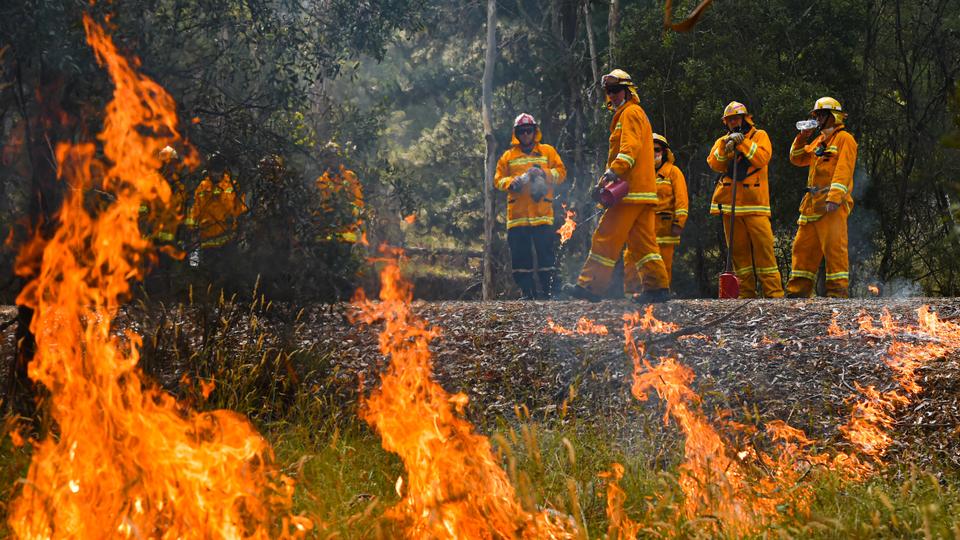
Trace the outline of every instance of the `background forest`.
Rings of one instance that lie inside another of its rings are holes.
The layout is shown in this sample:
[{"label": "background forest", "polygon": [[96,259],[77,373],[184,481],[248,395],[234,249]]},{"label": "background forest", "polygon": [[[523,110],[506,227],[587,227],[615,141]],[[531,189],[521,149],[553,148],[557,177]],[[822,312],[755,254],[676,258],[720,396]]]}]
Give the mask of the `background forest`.
[{"label": "background forest", "polygon": [[[674,266],[674,290],[682,297],[713,296],[723,257],[719,221],[706,215],[715,177],[705,164],[707,149],[722,132],[719,116],[730,100],[743,101],[773,140],[775,155],[770,177],[776,249],[783,274],[789,270],[789,251],[806,171],[789,165],[787,154],[795,126],[819,96],[832,95],[850,112],[848,127],[860,143],[850,237],[852,294],[864,294],[868,284],[881,284],[885,294],[957,295],[960,291],[958,220],[958,76],[960,72],[960,0],[771,1],[717,0],[690,34],[663,31],[660,1],[513,0],[499,2],[493,112],[499,155],[508,143],[512,119],[522,111],[536,116],[547,142],[557,147],[571,174],[558,201],[591,215],[587,192],[604,163],[609,116],[598,92],[598,76],[618,66],[632,74],[655,131],[668,136],[691,190],[691,215]],[[372,247],[384,241],[410,248],[420,296],[453,298],[477,296],[483,238],[484,139],[480,113],[487,2],[469,1],[122,0],[108,5],[118,44],[141,59],[144,71],[168,89],[177,101],[184,132],[202,156],[217,150],[226,156],[240,189],[253,204],[268,192],[255,166],[267,154],[282,154],[288,167],[282,197],[299,234],[326,226],[308,192],[322,169],[342,164],[356,171],[365,189],[368,235]],[[79,16],[88,2],[27,0],[0,7],[0,227],[11,232],[0,263],[3,300],[11,302],[19,286],[12,276],[13,255],[32,224],[53,219],[58,189],[51,149],[58,141],[77,140],[97,132],[109,85],[84,42]],[[301,245],[278,254],[254,211],[238,240],[250,263],[218,270],[218,278],[240,289],[252,286],[259,264],[287,264],[289,274],[309,273],[312,281],[295,288],[300,299],[332,297],[332,290],[317,285],[354,270],[360,251],[334,261]],[[498,296],[512,297],[501,194],[497,192],[494,261]],[[562,253],[566,280],[580,268],[595,222],[584,223]],[[175,273],[169,281],[181,287],[212,276]],[[201,178],[199,170],[185,177],[190,190]],[[679,2],[678,13],[686,13],[694,2]]]}]

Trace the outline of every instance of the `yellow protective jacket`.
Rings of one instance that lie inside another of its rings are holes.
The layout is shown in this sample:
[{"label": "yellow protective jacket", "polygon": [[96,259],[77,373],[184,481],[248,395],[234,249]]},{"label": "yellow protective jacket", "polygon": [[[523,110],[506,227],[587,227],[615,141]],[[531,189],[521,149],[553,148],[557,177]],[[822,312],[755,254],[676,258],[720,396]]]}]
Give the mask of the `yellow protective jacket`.
[{"label": "yellow protective jacket", "polygon": [[199,228],[201,244],[201,248],[220,247],[227,243],[235,231],[237,218],[247,210],[246,206],[236,192],[234,184],[229,174],[225,172],[221,178],[215,183],[209,176],[203,179],[194,192],[194,201],[186,224]]},{"label": "yellow protective jacket", "polygon": [[615,112],[610,127],[609,147],[607,165],[616,175],[628,183],[629,191],[623,200],[626,204],[658,204],[653,148],[653,132],[646,114],[635,96],[631,94],[627,99]]},{"label": "yellow protective jacket", "polygon": [[688,193],[684,175],[675,164],[672,151],[667,150],[667,159],[657,171],[656,184],[658,201],[656,212],[660,217],[668,213],[672,218],[672,224],[684,228],[688,215]]},{"label": "yellow protective jacket", "polygon": [[[363,212],[365,204],[363,197],[362,185],[354,172],[341,165],[339,169],[339,174],[332,174],[329,170],[324,172],[316,181],[316,185],[320,193],[321,199],[321,211],[326,213],[335,212],[337,201],[344,197],[349,201],[351,218],[336,233],[337,240],[346,243],[365,242],[365,233],[363,229]],[[325,237],[320,240],[331,240],[331,237]]]},{"label": "yellow protective jacket", "polygon": [[[746,133],[744,140],[735,148],[748,162],[746,169],[741,166],[738,176],[736,215],[742,216],[751,215],[770,215],[770,204],[768,180],[768,166],[773,151],[769,137],[765,131],[758,129],[750,122],[751,129]],[[712,198],[710,211],[711,215],[731,214],[732,192],[733,154],[726,154],[726,136],[717,139],[707,159],[708,165],[715,171],[723,174],[718,181]]]},{"label": "yellow protective jacket", "polygon": [[[508,193],[507,206],[507,229],[522,226],[553,225],[554,220],[553,203],[554,193],[554,185],[562,183],[566,176],[566,169],[555,148],[550,145],[541,143],[542,135],[538,126],[535,135],[535,143],[529,154],[523,152],[515,133],[512,137],[510,149],[504,152],[498,161],[494,182],[495,188]],[[530,185],[525,186],[520,192],[511,192],[507,190],[514,179],[534,166],[539,166],[546,174],[548,185],[548,191],[545,197],[539,201],[534,201],[530,194]]]},{"label": "yellow protective jacket", "polygon": [[[800,203],[798,224],[803,224],[819,220],[825,212],[826,201],[832,202],[841,206],[849,213],[853,207],[853,201],[851,193],[853,189],[853,177],[857,155],[858,145],[853,136],[840,125],[828,138],[820,135],[807,145],[802,142],[799,133],[791,147],[790,162],[797,166],[809,166],[807,185],[807,192]],[[817,147],[821,148],[822,155],[817,156]]]},{"label": "yellow protective jacket", "polygon": [[[174,172],[168,175],[171,192],[170,198],[165,204],[157,203],[152,205],[142,204],[139,210],[144,223],[142,230],[148,231],[149,238],[162,243],[171,244],[175,242],[178,230],[184,219],[184,211],[186,203],[186,187],[181,180],[179,173]],[[190,223],[189,217],[185,220]]]}]

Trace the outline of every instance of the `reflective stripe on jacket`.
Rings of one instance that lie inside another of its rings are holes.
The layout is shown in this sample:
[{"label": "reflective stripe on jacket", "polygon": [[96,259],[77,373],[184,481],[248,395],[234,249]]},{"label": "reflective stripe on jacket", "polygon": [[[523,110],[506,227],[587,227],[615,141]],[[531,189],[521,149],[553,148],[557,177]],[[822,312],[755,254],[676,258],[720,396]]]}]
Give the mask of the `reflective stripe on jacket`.
[{"label": "reflective stripe on jacket", "polygon": [[[684,228],[688,215],[688,194],[684,174],[670,159],[658,169],[656,178],[658,201],[656,212],[658,216],[669,214],[672,220],[672,224]],[[672,153],[668,153],[669,157],[672,158]]]},{"label": "reflective stripe on jacket", "polygon": [[193,205],[189,214],[188,224],[199,228],[202,247],[210,247],[223,245],[236,229],[236,219],[247,210],[242,200],[235,191],[234,185],[228,173],[225,173],[215,185],[210,177],[205,178],[198,186],[195,191]]},{"label": "reflective stripe on jacket", "polygon": [[[848,213],[852,210],[854,202],[852,196],[854,171],[857,157],[858,145],[853,136],[840,125],[827,139],[822,134],[806,145],[801,142],[799,133],[791,147],[790,162],[798,167],[808,166],[807,192],[800,203],[798,225],[819,220],[825,212],[827,202],[832,202],[845,207]],[[816,154],[818,147],[822,148],[820,157]]]},{"label": "reflective stripe on jacket", "polygon": [[736,215],[770,215],[770,204],[768,180],[768,167],[772,153],[772,147],[769,137],[765,131],[756,128],[751,125],[751,129],[745,135],[744,139],[736,148],[735,155],[726,154],[726,136],[718,138],[714,144],[707,158],[708,165],[723,176],[718,180],[712,199],[710,211],[711,215],[731,214],[732,192],[732,179],[730,175],[730,167],[736,154],[749,161],[746,178],[738,178],[736,209]]}]

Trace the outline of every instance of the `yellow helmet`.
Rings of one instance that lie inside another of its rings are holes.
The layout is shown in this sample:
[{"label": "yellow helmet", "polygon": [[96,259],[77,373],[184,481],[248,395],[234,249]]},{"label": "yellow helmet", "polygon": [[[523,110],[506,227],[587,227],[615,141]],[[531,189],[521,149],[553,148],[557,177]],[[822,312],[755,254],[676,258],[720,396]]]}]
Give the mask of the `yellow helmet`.
[{"label": "yellow helmet", "polygon": [[178,154],[174,148],[168,145],[163,148],[159,151],[159,157],[162,163],[166,163],[170,161],[175,160],[179,158]]},{"label": "yellow helmet", "polygon": [[629,87],[633,87],[635,86],[629,74],[623,70],[619,69],[615,69],[601,78],[601,83],[604,87],[618,85]]},{"label": "yellow helmet", "polygon": [[843,122],[846,116],[839,101],[831,97],[822,97],[816,101],[813,108],[809,113],[812,117],[818,111],[830,111],[834,117],[837,124],[839,124]]},{"label": "yellow helmet", "polygon": [[670,146],[669,142],[667,140],[664,136],[657,133],[653,133],[653,140],[659,142],[664,146],[669,148]]},{"label": "yellow helmet", "polygon": [[731,116],[742,115],[746,116],[749,114],[745,105],[739,102],[731,101],[725,108],[722,117],[722,121]]}]

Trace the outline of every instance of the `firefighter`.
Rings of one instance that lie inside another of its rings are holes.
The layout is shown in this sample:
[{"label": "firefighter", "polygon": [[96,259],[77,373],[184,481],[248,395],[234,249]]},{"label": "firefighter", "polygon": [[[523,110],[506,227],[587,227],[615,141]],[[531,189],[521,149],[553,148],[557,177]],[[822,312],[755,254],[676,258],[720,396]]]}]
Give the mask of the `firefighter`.
[{"label": "firefighter", "polygon": [[[541,142],[542,133],[534,118],[530,114],[522,113],[515,118],[512,132],[511,147],[503,153],[498,162],[493,184],[497,189],[507,192],[507,234],[514,280],[520,289],[523,300],[546,299],[552,297],[554,278],[556,271],[554,215],[553,207],[554,187],[566,178],[566,169],[554,147]],[[538,290],[534,278],[535,271],[540,284]],[[536,255],[536,269],[533,263]]]},{"label": "firefighter", "polygon": [[[316,180],[316,186],[319,191],[321,200],[320,206],[321,212],[334,222],[336,230],[331,234],[321,234],[316,240],[323,241],[335,240],[340,243],[353,245],[357,243],[366,244],[366,239],[363,219],[364,203],[362,186],[356,174],[351,170],[340,165],[337,172],[329,168]],[[341,206],[345,203],[346,207]]]},{"label": "firefighter", "polygon": [[206,250],[221,248],[231,240],[236,231],[238,217],[248,210],[241,197],[237,194],[235,185],[227,169],[226,159],[216,151],[208,159],[207,170],[203,179],[194,192],[194,198],[187,224],[192,226],[199,232],[199,248]]},{"label": "firefighter", "polygon": [[157,204],[155,208],[150,208],[146,203],[142,204],[139,210],[143,221],[142,228],[145,232],[150,231],[145,235],[156,243],[171,246],[176,244],[178,230],[182,222],[186,196],[186,188],[181,179],[179,154],[170,146],[166,146],[158,152],[161,163],[160,174],[167,180],[171,189],[170,197],[166,204]]},{"label": "firefighter", "polygon": [[[654,158],[658,203],[656,207],[656,239],[667,273],[668,287],[672,280],[672,264],[675,247],[680,243],[680,237],[688,216],[688,194],[685,178],[682,172],[675,164],[675,157],[666,138],[662,135],[653,133]],[[641,284],[636,267],[636,257],[629,249],[624,252],[624,287],[627,294],[639,293]]]},{"label": "firefighter", "polygon": [[[728,249],[732,249],[732,260],[735,272],[740,281],[739,298],[754,298],[761,294],[769,298],[783,298],[783,288],[779,269],[774,252],[774,240],[770,218],[770,204],[768,184],[768,166],[772,153],[770,139],[765,131],[757,128],[752,117],[742,103],[732,101],[725,108],[721,119],[728,133],[717,139],[707,158],[708,165],[720,175],[712,198],[710,214],[722,216]],[[733,177],[737,180],[734,236],[729,238]]]},{"label": "firefighter", "polygon": [[633,298],[639,303],[662,302],[669,299],[667,272],[656,241],[656,207],[658,203],[653,146],[653,134],[648,118],[640,104],[635,85],[626,71],[615,69],[601,79],[606,95],[606,104],[614,113],[611,121],[607,167],[595,188],[595,193],[623,182],[628,186],[624,197],[610,205],[604,212],[592,239],[591,248],[576,285],[565,287],[565,292],[576,298],[598,301],[607,288],[617,261],[626,243],[639,275],[643,292]]},{"label": "firefighter", "polygon": [[845,130],[846,115],[838,101],[830,97],[824,97],[817,100],[810,114],[818,123],[819,135],[811,140],[814,129],[802,130],[791,145],[790,162],[798,167],[809,167],[806,191],[800,206],[797,233],[792,246],[792,269],[787,288],[788,296],[804,298],[812,295],[821,260],[826,257],[826,293],[828,297],[848,298],[849,275],[847,239],[847,219],[853,207],[852,191],[854,170],[857,156],[857,143],[852,134]]}]

